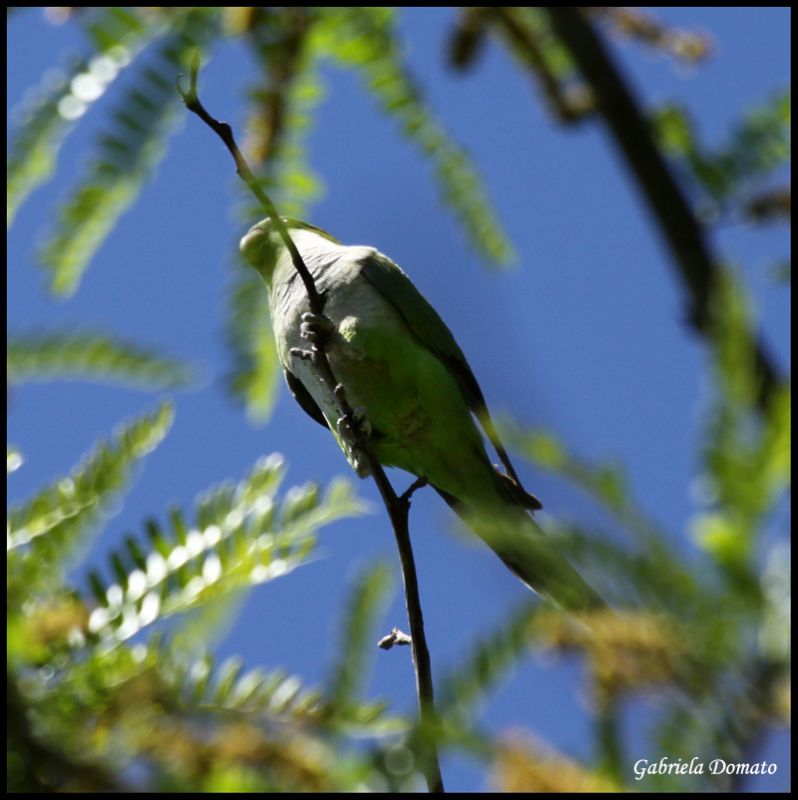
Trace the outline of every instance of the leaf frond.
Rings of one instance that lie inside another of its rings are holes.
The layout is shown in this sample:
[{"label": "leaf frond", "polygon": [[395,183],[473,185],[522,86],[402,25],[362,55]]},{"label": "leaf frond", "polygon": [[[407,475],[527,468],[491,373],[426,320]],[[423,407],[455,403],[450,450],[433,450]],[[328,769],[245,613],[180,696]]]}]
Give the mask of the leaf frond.
[{"label": "leaf frond", "polygon": [[453,142],[442,125],[429,110],[416,83],[403,62],[400,45],[395,29],[394,9],[381,7],[326,8],[316,32],[320,47],[325,47],[330,58],[361,73],[367,88],[375,97],[384,112],[396,119],[402,133],[432,165],[444,202],[451,208],[478,253],[490,263],[505,264],[514,258],[512,248],[490,203],[478,173],[464,150]]},{"label": "leaf frond", "polygon": [[173,127],[179,102],[173,83],[167,76],[179,74],[190,56],[205,45],[212,34],[217,14],[212,10],[195,9],[178,18],[174,28],[164,40],[152,64],[136,63],[136,80],[112,115],[111,124],[99,138],[88,170],[59,211],[58,218],[39,256],[42,266],[46,269],[52,291],[58,295],[70,295],[76,290],[85,269],[123,213],[132,203],[162,157],[167,137]]},{"label": "leaf frond", "polygon": [[160,619],[182,613],[284,575],[311,559],[317,527],[363,510],[347,482],[332,482],[323,497],[315,485],[291,488],[281,499],[276,495],[284,474],[283,463],[279,455],[258,461],[251,474],[236,485],[221,485],[198,498],[194,523],[189,523],[180,509],[173,508],[166,524],[153,520],[147,523],[147,544],[131,537],[110,556],[112,581],[105,580],[97,571],[90,578],[91,591],[99,604],[88,623],[91,633],[110,643],[123,642]]},{"label": "leaf frond", "polygon": [[134,464],[155,448],[167,433],[173,418],[173,409],[171,403],[162,403],[157,410],[120,428],[111,442],[102,442],[66,477],[51,484],[24,503],[9,509],[7,525],[7,546],[9,553],[9,581],[13,584],[18,577],[27,576],[25,590],[30,591],[31,586],[58,576],[65,567],[65,558],[82,540],[115,496],[127,485]]},{"label": "leaf frond", "polygon": [[53,175],[61,144],[78,120],[85,116],[142,48],[160,33],[160,27],[148,24],[134,12],[119,8],[99,8],[90,22],[96,51],[87,57],[69,59],[63,68],[46,73],[37,89],[33,90],[12,114],[18,121],[11,139],[7,159],[7,226],[11,225],[18,210],[30,194]]},{"label": "leaf frond", "polygon": [[377,619],[384,607],[390,587],[391,570],[384,564],[378,564],[366,570],[355,581],[345,608],[343,630],[337,651],[338,657],[328,683],[327,695],[333,705],[329,711],[334,714],[334,709],[353,705],[366,678],[366,669],[370,654],[374,652],[373,634]]},{"label": "leaf frond", "polygon": [[181,362],[161,356],[152,351],[105,334],[67,330],[58,332],[10,335],[7,344],[7,381],[12,384],[57,378],[95,380],[154,389],[179,388],[189,385],[192,377],[191,369]]}]

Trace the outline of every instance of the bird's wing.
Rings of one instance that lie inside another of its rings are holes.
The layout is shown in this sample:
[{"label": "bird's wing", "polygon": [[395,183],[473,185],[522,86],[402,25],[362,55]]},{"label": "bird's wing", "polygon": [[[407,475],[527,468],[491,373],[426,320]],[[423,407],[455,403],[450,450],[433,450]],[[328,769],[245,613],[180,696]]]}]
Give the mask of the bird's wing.
[{"label": "bird's wing", "polygon": [[[439,358],[452,374],[470,410],[475,414],[512,480],[524,492],[517,474],[501,441],[491,418],[481,389],[465,357],[448,328],[436,311],[416,288],[404,272],[390,259],[377,251],[372,251],[360,260],[361,274],[395,308],[419,342]],[[540,507],[539,500],[528,494],[530,507]]]},{"label": "bird's wing", "polygon": [[293,396],[304,411],[313,419],[320,424],[326,429],[329,427],[325,418],[320,408],[303,384],[294,374],[287,369],[284,369],[284,373],[287,384]]},{"label": "bird's wing", "polygon": [[404,272],[391,260],[377,251],[372,251],[360,261],[361,274],[394,307],[418,341],[427,349],[437,356],[452,374],[469,408],[476,413],[485,407],[484,396],[472,371],[449,329],[435,310],[416,288]]}]

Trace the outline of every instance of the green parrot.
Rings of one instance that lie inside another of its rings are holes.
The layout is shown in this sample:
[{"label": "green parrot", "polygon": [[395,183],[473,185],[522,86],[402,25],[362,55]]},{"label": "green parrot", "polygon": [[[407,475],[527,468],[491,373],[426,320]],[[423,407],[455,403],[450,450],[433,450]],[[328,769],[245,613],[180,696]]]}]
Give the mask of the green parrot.
[{"label": "green parrot", "polygon": [[[526,585],[559,605],[573,611],[603,606],[603,601],[556,550],[531,517],[530,512],[541,507],[537,499],[524,490],[493,425],[481,389],[465,357],[445,323],[395,263],[371,246],[345,246],[328,233],[302,221],[284,219],[287,229],[325,301],[322,317],[311,313],[305,287],[272,220],[266,219],[253,226],[240,243],[244,256],[266,281],[277,351],[290,390],[303,409],[319,423],[330,430],[357,474],[364,478],[369,472],[361,453],[340,430],[337,402],[303,353],[309,340],[324,330],[328,360],[335,378],[341,383],[380,463],[423,477]],[[478,423],[499,456],[505,471],[492,466]]]}]

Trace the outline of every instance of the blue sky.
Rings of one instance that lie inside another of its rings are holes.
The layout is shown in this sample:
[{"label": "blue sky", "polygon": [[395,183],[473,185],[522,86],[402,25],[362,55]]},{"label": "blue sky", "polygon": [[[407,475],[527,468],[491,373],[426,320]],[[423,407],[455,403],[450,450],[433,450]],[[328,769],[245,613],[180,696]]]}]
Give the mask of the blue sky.
[{"label": "blue sky", "polygon": [[[623,462],[638,500],[686,546],[703,399],[705,350],[683,325],[683,299],[666,252],[606,134],[596,123],[562,130],[547,117],[529,80],[493,45],[467,77],[450,72],[442,55],[454,15],[451,8],[413,8],[400,15],[410,67],[420,79],[430,106],[474,159],[519,257],[512,272],[486,271],[439,197],[429,169],[349,72],[325,69],[327,94],[309,141],[310,160],[327,187],[309,219],[349,244],[373,244],[399,263],[449,324],[496,412],[508,412],[525,425],[551,428],[583,457]],[[8,239],[8,317],[11,331],[76,322],[134,339],[200,365],[208,381],[197,391],[178,394],[176,425],[160,448],[150,455],[118,514],[93,546],[90,561],[98,564],[123,534],[141,531],[145,516],[162,513],[173,500],[188,508],[199,491],[222,480],[242,476],[260,455],[279,450],[289,463],[288,484],[329,480],[349,469],[331,438],[307,418],[283,389],[269,425],[255,429],[225,394],[221,378],[228,365],[223,332],[233,250],[246,227],[231,210],[238,192],[228,155],[205,127],[192,117],[173,136],[168,156],[96,257],[73,300],[51,300],[32,256],[46,222],[85,163],[87,147],[115,98],[112,91],[65,141],[57,175],[24,205]],[[279,581],[253,590],[235,624],[217,645],[221,654],[239,653],[247,665],[283,666],[312,684],[323,679],[332,662],[344,596],[354,574],[381,558],[397,569],[393,541],[384,513],[324,528],[319,546],[325,557]],[[691,109],[707,142],[719,142],[740,113],[789,84],[789,9],[667,8],[658,11],[665,20],[711,33],[716,45],[713,59],[694,70],[626,43],[617,48],[647,103],[677,99]],[[453,517],[432,491],[415,495],[411,524],[434,669],[453,667],[472,644],[527,598],[526,591],[485,548],[453,534]],[[12,394],[7,431],[27,460],[9,484],[11,498],[23,498],[44,482],[67,471],[96,439],[157,402],[143,392],[67,382],[24,386]],[[567,753],[589,757],[590,733],[579,663],[528,658],[488,701],[482,722],[492,730],[528,729]],[[727,227],[714,237],[725,259],[740,264],[757,299],[763,334],[785,368],[789,364],[789,293],[767,282],[764,268],[790,250],[786,231]],[[8,99],[12,108],[64,50],[80,50],[75,28],[45,25],[40,13],[27,11],[11,19],[8,41]],[[201,78],[207,108],[242,129],[242,89],[256,74],[243,49],[231,43],[218,50]],[[377,653],[369,693],[409,710],[414,704],[414,681],[406,650]],[[552,514],[604,522],[573,489],[521,463],[523,481]],[[659,758],[643,734],[652,709],[634,707],[627,716],[630,756]],[[448,788],[467,790],[485,786],[479,771],[457,759],[443,764]],[[785,735],[778,735],[767,746],[781,767],[768,789],[790,785]],[[405,624],[402,596],[397,592],[380,629]],[[365,498],[378,499],[373,485],[362,481],[357,487]],[[407,476],[395,474],[397,488],[405,487]]]}]

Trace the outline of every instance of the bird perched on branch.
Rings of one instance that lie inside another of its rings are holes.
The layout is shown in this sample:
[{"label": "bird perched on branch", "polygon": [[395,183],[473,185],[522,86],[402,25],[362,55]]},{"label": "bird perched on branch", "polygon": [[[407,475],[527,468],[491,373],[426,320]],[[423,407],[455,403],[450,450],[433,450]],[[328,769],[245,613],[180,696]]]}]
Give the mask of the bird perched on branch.
[{"label": "bird perched on branch", "polygon": [[[300,221],[285,218],[285,226],[324,300],[323,315],[311,313],[306,287],[275,224],[268,218],[252,227],[241,241],[242,253],[267,283],[277,351],[291,392],[308,415],[332,432],[356,473],[365,478],[369,468],[355,441],[343,431],[338,402],[307,356],[308,341],[323,339],[328,361],[376,458],[385,466],[398,467],[426,480],[526,585],[563,607],[576,611],[604,604],[553,546],[530,516],[541,503],[525,491],[495,429],[478,382],[448,327],[396,263],[370,246],[345,246],[325,231]],[[501,459],[503,470],[491,465],[478,424]]]}]

